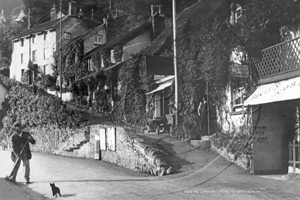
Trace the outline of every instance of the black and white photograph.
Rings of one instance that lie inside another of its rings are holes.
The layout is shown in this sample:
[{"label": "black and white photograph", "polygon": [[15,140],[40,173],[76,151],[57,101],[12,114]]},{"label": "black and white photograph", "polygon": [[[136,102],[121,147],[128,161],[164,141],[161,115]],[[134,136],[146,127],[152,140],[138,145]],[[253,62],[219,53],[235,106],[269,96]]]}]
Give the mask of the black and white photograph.
[{"label": "black and white photograph", "polygon": [[0,0],[0,200],[40,200],[57,199],[80,200],[90,199],[99,200],[221,200],[261,200],[300,200],[300,0]]}]

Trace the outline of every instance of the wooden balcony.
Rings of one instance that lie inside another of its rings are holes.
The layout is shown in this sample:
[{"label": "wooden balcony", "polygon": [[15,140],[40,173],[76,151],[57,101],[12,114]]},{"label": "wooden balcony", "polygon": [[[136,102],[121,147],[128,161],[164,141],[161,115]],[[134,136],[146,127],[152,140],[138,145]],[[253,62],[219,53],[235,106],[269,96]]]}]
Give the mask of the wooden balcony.
[{"label": "wooden balcony", "polygon": [[259,84],[263,84],[282,80],[295,77],[300,75],[300,37],[284,42],[275,45],[262,50],[262,60],[255,59],[254,61],[256,68],[258,72],[259,80]]}]

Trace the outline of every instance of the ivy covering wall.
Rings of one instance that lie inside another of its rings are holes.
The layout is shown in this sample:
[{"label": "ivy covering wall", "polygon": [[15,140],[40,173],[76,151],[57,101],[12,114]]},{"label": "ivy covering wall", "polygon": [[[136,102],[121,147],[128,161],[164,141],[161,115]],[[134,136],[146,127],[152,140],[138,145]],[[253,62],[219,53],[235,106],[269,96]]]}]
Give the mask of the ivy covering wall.
[{"label": "ivy covering wall", "polygon": [[43,144],[40,150],[47,147],[44,151],[50,148],[57,148],[58,143],[63,141],[70,137],[75,130],[81,128],[85,127],[90,123],[83,119],[79,112],[70,109],[58,98],[40,91],[35,95],[32,87],[20,83],[12,80],[6,77],[0,76],[1,80],[8,83],[9,92],[6,99],[8,108],[2,120],[3,126],[0,132],[0,137],[5,140],[9,141],[9,137],[12,133],[11,128],[16,121],[20,122],[25,126],[27,130],[35,132],[34,136]]}]

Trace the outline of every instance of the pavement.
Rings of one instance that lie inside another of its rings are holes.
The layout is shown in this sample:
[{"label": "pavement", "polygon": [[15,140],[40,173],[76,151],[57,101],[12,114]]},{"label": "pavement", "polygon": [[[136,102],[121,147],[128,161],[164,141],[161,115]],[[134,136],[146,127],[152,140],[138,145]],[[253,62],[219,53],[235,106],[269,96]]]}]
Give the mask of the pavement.
[{"label": "pavement", "polygon": [[[183,141],[180,141],[170,138],[166,135],[158,135],[140,134],[142,138],[165,150],[168,154],[165,159],[177,170],[175,174],[160,177],[134,172],[119,166],[101,161],[89,159],[76,158],[72,158],[41,153],[33,153],[33,157],[31,161],[31,180],[33,183],[29,185],[24,184],[22,167],[17,177],[18,184],[13,184],[2,179],[11,171],[13,163],[10,159],[10,151],[0,151],[0,183],[1,187],[0,194],[0,199],[26,200],[29,199],[34,200],[53,199],[51,189],[49,184],[54,182],[61,190],[62,197],[58,197],[58,199],[80,200],[89,199],[105,200],[114,199],[120,200],[125,199],[135,200],[148,199],[170,199],[174,200],[181,199],[255,199],[300,199],[300,182],[288,180],[282,178],[287,175],[265,176],[258,176],[250,175],[243,169],[231,163],[212,151],[196,148]],[[281,177],[281,179],[275,178],[273,177]]]}]

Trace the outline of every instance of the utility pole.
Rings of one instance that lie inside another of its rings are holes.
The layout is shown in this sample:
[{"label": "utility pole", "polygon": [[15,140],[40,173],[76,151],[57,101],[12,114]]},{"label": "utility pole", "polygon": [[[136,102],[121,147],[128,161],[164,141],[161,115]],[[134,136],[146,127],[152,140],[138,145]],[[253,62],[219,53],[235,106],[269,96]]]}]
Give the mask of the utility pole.
[{"label": "utility pole", "polygon": [[176,38],[177,40],[176,31],[177,26],[176,23],[176,0],[172,0],[173,18],[173,43],[174,61],[174,72],[175,90],[175,124],[177,127],[178,123],[178,76],[177,59],[177,55]]},{"label": "utility pole", "polygon": [[62,0],[60,0],[60,98],[62,101]]},{"label": "utility pole", "polygon": [[206,87],[207,91],[207,107],[206,105],[207,111],[207,115],[208,127],[207,131],[208,129],[208,135],[210,135],[210,117],[209,113],[210,109],[209,104],[209,82],[208,77],[206,82],[207,88]]}]

